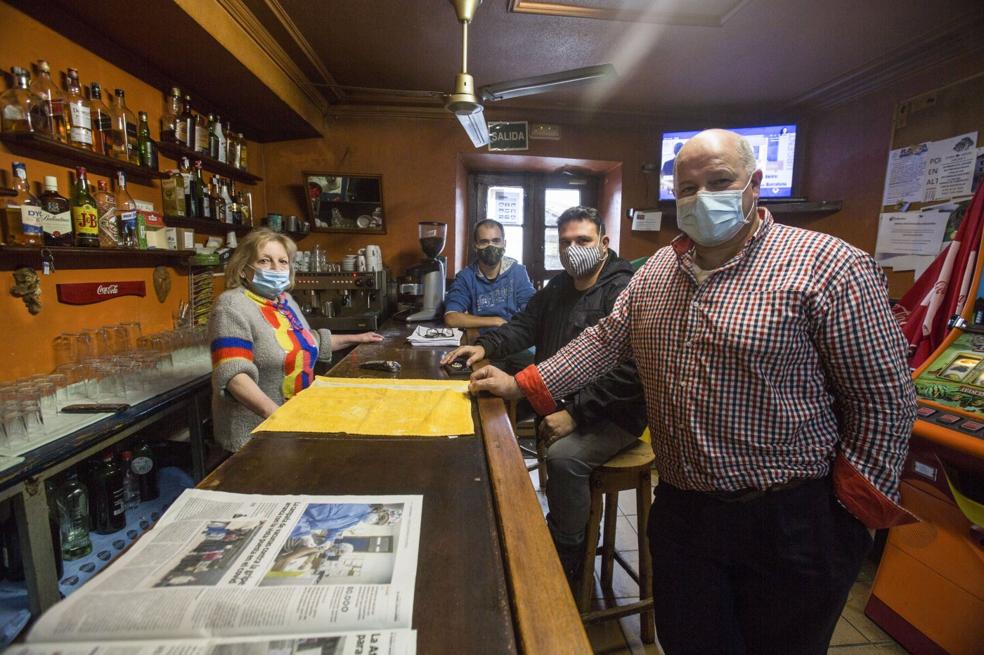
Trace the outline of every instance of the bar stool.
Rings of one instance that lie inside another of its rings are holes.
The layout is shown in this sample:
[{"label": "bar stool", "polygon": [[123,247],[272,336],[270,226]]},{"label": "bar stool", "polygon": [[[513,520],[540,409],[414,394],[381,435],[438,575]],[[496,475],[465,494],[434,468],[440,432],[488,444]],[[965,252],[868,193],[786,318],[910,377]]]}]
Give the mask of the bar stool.
[{"label": "bar stool", "polygon": [[[641,638],[644,643],[654,643],[655,637],[652,592],[652,565],[646,525],[651,505],[651,470],[654,456],[651,444],[638,440],[634,445],[620,452],[594,471],[590,477],[591,507],[586,536],[584,563],[576,601],[584,624],[619,618],[636,613],[640,614]],[[639,601],[602,610],[589,611],[593,585],[594,562],[599,535],[599,524],[602,513],[602,502],[604,502],[604,525],[603,529],[601,583],[603,590],[612,592],[613,566],[616,561],[639,586]],[[615,549],[615,543],[618,495],[620,491],[636,489],[639,569],[637,574]]]}]

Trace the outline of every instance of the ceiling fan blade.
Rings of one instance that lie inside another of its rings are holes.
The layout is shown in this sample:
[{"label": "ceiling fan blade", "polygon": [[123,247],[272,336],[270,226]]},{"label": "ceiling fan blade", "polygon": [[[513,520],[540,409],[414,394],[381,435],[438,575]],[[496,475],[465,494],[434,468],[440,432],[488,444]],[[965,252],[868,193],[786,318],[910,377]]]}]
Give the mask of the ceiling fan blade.
[{"label": "ceiling fan blade", "polygon": [[454,112],[459,121],[473,143],[474,147],[478,148],[490,144],[490,139],[487,122],[484,115],[484,111],[481,105],[476,105],[472,112],[458,111]]},{"label": "ceiling fan blade", "polygon": [[482,99],[486,101],[495,101],[543,93],[552,91],[563,86],[616,77],[617,73],[611,64],[598,65],[521,79],[513,80],[484,86],[479,89]]}]

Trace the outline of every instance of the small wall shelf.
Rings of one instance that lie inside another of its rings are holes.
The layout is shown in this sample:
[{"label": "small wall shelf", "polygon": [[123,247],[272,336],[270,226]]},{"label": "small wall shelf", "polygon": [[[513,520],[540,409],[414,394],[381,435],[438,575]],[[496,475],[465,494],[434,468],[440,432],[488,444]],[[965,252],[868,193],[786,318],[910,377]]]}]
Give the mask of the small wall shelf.
[{"label": "small wall shelf", "polygon": [[203,168],[215,174],[241,182],[245,184],[254,185],[262,181],[262,178],[251,173],[246,170],[235,167],[199,153],[180,144],[161,141],[157,144],[160,153],[178,162],[181,157],[187,157],[191,163],[200,159]]},{"label": "small wall shelf", "polygon": [[8,133],[0,133],[0,140],[13,152],[73,168],[77,166],[84,166],[88,171],[113,178],[117,170],[125,171],[128,181],[136,181],[146,184],[161,177],[159,171],[65,144],[35,133]]},{"label": "small wall shelf", "polygon": [[230,231],[234,231],[238,237],[243,236],[252,230],[252,226],[246,225],[238,225],[220,222],[212,219],[201,217],[182,217],[169,215],[164,218],[166,226],[194,229],[198,233],[224,237]]}]

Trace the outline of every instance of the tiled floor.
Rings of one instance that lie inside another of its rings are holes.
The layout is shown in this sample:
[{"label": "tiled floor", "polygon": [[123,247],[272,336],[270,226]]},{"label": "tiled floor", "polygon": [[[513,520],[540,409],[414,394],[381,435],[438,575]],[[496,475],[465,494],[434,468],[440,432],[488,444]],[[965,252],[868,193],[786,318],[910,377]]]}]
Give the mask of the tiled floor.
[{"label": "tiled floor", "polygon": [[[876,567],[867,561],[852,590],[834,632],[828,655],[869,655],[906,654],[905,650],[864,615],[863,610],[868,598]],[[617,623],[613,621],[589,626],[588,635],[596,654],[613,655],[663,654],[658,644],[645,645],[641,642],[639,615],[622,619]],[[620,493],[616,540],[618,550],[631,565],[638,566],[637,524],[635,494],[631,490]],[[616,564],[613,585],[614,596],[620,603],[638,600],[638,585]],[[604,603],[598,577],[598,567],[596,566],[595,585],[596,603]],[[538,498],[545,514],[547,505],[545,495],[537,489]],[[536,472],[530,472],[535,489],[538,482]]]}]

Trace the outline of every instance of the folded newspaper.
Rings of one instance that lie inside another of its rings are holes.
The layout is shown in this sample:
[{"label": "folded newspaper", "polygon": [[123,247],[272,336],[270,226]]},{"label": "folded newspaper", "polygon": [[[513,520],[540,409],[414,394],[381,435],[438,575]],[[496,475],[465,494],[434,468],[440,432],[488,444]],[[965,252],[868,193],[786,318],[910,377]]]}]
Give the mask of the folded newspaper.
[{"label": "folded newspaper", "polygon": [[215,655],[292,653],[410,655],[416,652],[416,635],[411,626],[423,496],[273,496],[240,494],[192,489],[182,494],[153,529],[136,542],[124,556],[80,590],[45,613],[32,630],[25,644],[10,649],[14,655],[95,654],[130,655]]},{"label": "folded newspaper", "polygon": [[407,341],[413,346],[452,346],[456,347],[460,345],[463,334],[462,330],[455,328],[438,328],[421,326],[417,326],[413,333],[407,337]]}]

